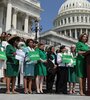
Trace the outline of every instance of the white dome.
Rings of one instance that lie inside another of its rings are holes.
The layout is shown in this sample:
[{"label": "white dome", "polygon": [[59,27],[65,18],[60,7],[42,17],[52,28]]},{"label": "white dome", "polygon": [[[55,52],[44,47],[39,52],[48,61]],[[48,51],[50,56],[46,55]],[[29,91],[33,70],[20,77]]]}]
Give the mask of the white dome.
[{"label": "white dome", "polygon": [[90,11],[90,2],[87,0],[66,0],[65,3],[63,3],[58,12],[58,16],[60,13],[66,12],[70,10],[78,9],[77,10],[80,8],[81,10],[81,8],[85,9],[89,9]]}]

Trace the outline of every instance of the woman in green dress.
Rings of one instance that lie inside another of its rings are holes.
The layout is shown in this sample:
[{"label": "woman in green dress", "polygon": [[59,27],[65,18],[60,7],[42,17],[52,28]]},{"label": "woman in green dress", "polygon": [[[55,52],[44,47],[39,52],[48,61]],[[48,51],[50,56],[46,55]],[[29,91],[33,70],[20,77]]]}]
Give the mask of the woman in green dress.
[{"label": "woman in green dress", "polygon": [[19,70],[18,72],[19,65],[19,61],[15,59],[16,52],[17,46],[20,40],[20,37],[16,36],[12,37],[8,40],[9,45],[6,47],[6,52],[7,60],[6,65],[7,63],[6,72],[6,78],[7,76],[6,83],[7,90],[6,93],[9,94],[10,94],[10,82],[12,82],[12,87],[11,85],[12,89],[12,93],[16,93],[15,88],[15,84],[16,76],[18,76],[18,74]]},{"label": "woman in green dress", "polygon": [[[69,94],[71,94],[75,93],[75,90],[76,82],[78,82],[78,80],[75,70],[76,62],[75,64],[76,60],[76,46],[74,45],[72,45],[70,49],[70,54],[72,57],[72,61],[73,61],[68,67],[68,75],[69,89]],[[75,61],[75,62],[74,63],[74,61]]]},{"label": "woman in green dress", "polygon": [[80,93],[81,97],[83,95],[85,95],[86,87],[86,72],[85,59],[84,55],[87,50],[88,52],[89,48],[87,44],[86,44],[88,40],[88,35],[84,33],[85,34],[81,34],[79,38],[79,41],[76,45],[76,50],[78,54],[77,56],[76,63],[76,73],[79,79]]},{"label": "woman in green dress", "polygon": [[46,53],[44,50],[45,45],[42,43],[39,44],[39,49],[37,49],[39,53],[40,57],[40,59],[35,67],[35,71],[36,81],[36,87],[37,91],[36,89],[37,93],[43,93],[42,87],[43,85],[44,76],[48,75],[47,74],[45,63],[47,62],[47,58]]}]

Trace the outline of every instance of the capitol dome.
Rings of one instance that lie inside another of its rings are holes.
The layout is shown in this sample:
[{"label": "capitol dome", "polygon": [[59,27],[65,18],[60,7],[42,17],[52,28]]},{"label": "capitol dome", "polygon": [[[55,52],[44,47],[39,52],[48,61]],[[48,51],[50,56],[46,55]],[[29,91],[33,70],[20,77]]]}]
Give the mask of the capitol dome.
[{"label": "capitol dome", "polygon": [[60,8],[58,12],[58,15],[64,12],[68,12],[67,11],[78,9],[76,10],[81,9],[85,9],[83,10],[88,9],[86,10],[90,9],[90,5],[89,1],[85,0],[66,0],[65,2]]},{"label": "capitol dome", "polygon": [[88,44],[90,45],[90,4],[89,0],[63,0],[65,1],[61,6],[58,11],[58,13],[55,18],[53,22],[53,28],[50,30],[41,35],[41,39],[43,40],[43,39],[45,40],[47,45],[65,45],[67,47],[72,47],[70,46],[74,44],[75,46],[77,42],[80,35],[80,34],[84,33],[88,34],[88,38],[89,38]]},{"label": "capitol dome", "polygon": [[65,1],[60,8],[56,17],[53,23],[54,25],[54,29],[57,33],[58,34],[65,36],[69,36],[67,37],[75,39],[77,40],[80,34],[85,33],[90,34],[90,2],[87,0],[65,0]]}]

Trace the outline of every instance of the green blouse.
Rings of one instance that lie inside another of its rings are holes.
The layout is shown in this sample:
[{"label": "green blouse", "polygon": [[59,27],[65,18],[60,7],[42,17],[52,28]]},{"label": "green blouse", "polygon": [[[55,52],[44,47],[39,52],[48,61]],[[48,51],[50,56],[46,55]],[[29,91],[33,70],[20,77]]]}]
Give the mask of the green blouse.
[{"label": "green blouse", "polygon": [[78,54],[79,51],[88,51],[89,50],[89,46],[86,44],[82,42],[78,42],[76,45],[76,51],[78,55],[77,54],[76,63],[76,72],[78,77],[82,77],[82,78],[86,77],[86,70],[85,61],[85,57],[82,55]]}]

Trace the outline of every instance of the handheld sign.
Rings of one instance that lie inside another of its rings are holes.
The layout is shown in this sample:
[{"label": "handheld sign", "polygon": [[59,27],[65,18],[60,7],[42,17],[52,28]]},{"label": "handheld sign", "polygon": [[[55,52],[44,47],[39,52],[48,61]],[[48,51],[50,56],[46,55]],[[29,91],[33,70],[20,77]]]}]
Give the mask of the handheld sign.
[{"label": "handheld sign", "polygon": [[32,61],[35,61],[40,60],[40,57],[38,52],[36,51],[30,51],[32,52],[28,52],[29,59]]},{"label": "handheld sign", "polygon": [[0,51],[0,59],[3,60],[7,60],[7,59],[6,55],[4,51]]},{"label": "handheld sign", "polygon": [[71,62],[72,56],[67,54],[65,56],[63,53],[62,58],[63,63],[69,64]]}]

